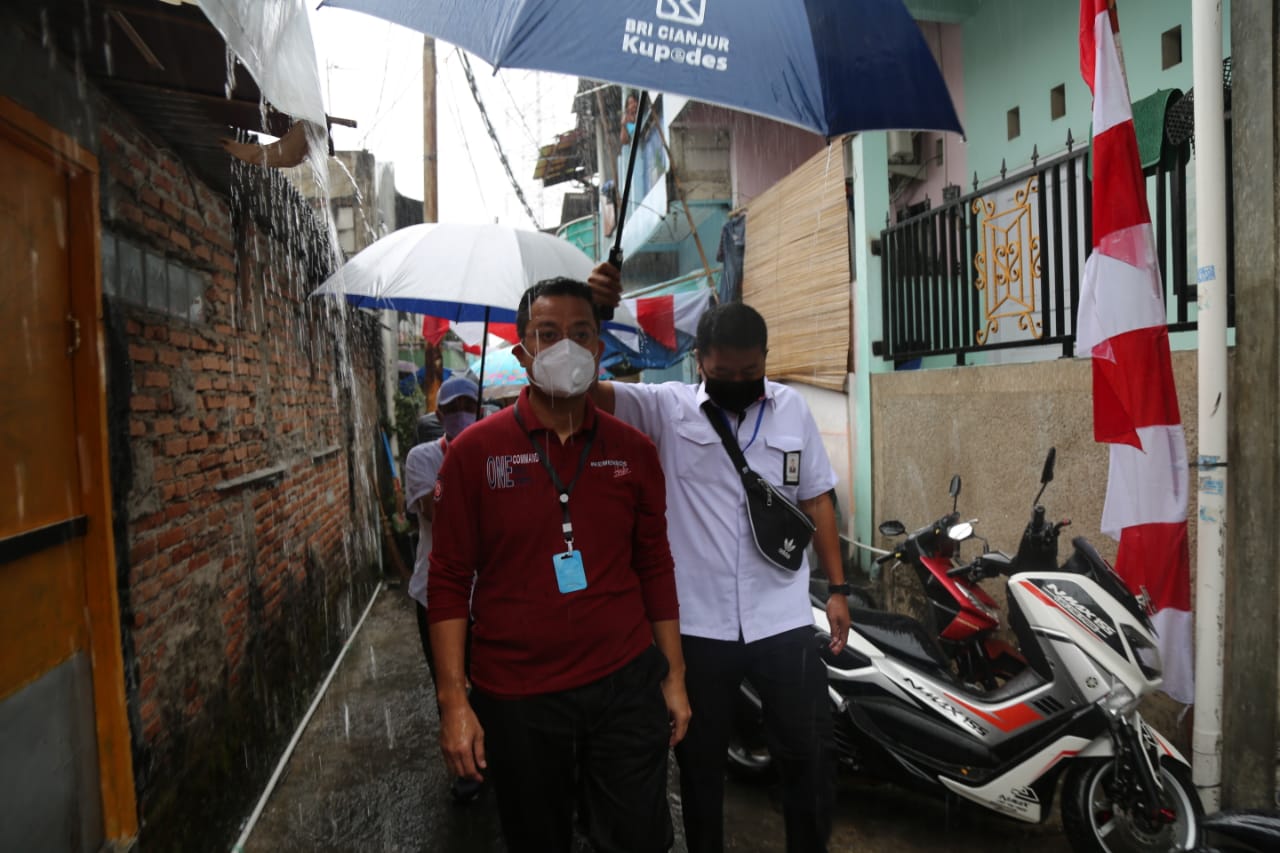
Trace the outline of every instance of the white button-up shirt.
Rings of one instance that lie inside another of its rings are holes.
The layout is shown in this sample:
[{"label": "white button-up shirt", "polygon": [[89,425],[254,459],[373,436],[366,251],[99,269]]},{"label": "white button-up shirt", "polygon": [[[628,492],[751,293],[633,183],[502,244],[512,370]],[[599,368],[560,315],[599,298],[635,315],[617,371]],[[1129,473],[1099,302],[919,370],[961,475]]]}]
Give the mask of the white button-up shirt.
[{"label": "white button-up shirt", "polygon": [[432,547],[432,529],[431,522],[417,513],[419,499],[432,496],[443,459],[446,443],[442,438],[414,446],[407,455],[404,467],[406,509],[409,514],[418,515],[419,538],[414,567],[408,587],[408,594],[425,607],[427,603],[427,575],[429,555]]},{"label": "white button-up shirt", "polygon": [[[755,641],[812,623],[809,595],[808,559],[796,573],[785,572],[765,560],[757,551],[750,527],[743,484],[718,434],[700,407],[708,399],[704,387],[675,382],[653,385],[614,383],[617,417],[646,433],[656,443],[666,477],[668,534],[674,559],[682,634],[713,639]],[[793,502],[811,499],[830,491],[838,482],[813,418],[801,395],[784,385],[767,381],[765,399],[749,407],[740,421],[732,414],[726,416],[752,469],[778,487]]]}]

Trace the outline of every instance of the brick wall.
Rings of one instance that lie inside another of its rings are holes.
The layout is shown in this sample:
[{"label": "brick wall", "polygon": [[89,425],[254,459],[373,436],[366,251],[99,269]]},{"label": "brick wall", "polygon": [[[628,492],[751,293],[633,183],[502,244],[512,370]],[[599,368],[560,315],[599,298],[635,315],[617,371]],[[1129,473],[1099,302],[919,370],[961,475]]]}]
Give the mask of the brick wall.
[{"label": "brick wall", "polygon": [[[206,281],[202,320],[193,322],[113,298],[112,350],[128,356],[111,368],[112,430],[128,431],[127,452],[113,459],[113,476],[128,485],[116,512],[125,514],[121,596],[144,849],[225,849],[252,804],[317,683],[354,624],[378,577],[373,471],[377,419],[376,324],[305,298],[315,282],[314,246],[301,246],[286,216],[254,215],[212,192],[126,115],[104,100],[99,112],[103,229],[200,273]],[[284,199],[261,199],[254,211],[289,210]],[[245,169],[244,192],[263,192],[253,169]]]}]

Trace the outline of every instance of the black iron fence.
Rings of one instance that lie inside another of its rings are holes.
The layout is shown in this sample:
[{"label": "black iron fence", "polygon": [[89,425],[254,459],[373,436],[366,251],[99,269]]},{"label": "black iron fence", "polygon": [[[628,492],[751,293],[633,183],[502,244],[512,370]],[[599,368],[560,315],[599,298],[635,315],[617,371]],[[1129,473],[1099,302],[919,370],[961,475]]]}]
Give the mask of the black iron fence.
[{"label": "black iron fence", "polygon": [[[1013,348],[1052,347],[1048,354],[1073,355],[1079,285],[1090,247],[1092,192],[1088,145],[1076,147],[1069,136],[1067,152],[1046,160],[1033,155],[1031,168],[986,186],[979,189],[976,175],[972,192],[889,226],[881,234],[883,337],[874,347],[877,354],[900,364],[920,357],[953,355],[960,366],[968,354]],[[1192,260],[1188,254],[1187,168],[1191,142],[1183,140],[1179,146],[1168,145],[1160,161],[1146,171],[1150,195],[1154,197],[1153,222],[1171,332],[1195,329],[1190,307],[1197,299]],[[1234,326],[1233,298],[1229,291],[1229,322]],[[1228,268],[1228,288],[1234,277]]]}]

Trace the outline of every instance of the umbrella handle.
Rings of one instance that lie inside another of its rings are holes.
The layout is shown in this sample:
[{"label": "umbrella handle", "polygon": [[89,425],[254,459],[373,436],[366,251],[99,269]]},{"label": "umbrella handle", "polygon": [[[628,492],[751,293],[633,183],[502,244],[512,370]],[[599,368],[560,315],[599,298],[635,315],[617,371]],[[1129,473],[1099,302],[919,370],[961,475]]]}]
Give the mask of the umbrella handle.
[{"label": "umbrella handle", "polygon": [[490,319],[490,306],[486,305],[484,311],[484,322],[482,335],[477,394],[476,399],[477,409],[476,414],[477,420],[482,419],[484,414],[483,403],[484,379],[484,371],[488,346],[488,334]]},{"label": "umbrella handle", "polygon": [[[624,184],[615,232],[615,241],[609,252],[609,263],[620,271],[622,267],[623,253],[620,245],[629,199],[637,152],[639,148],[639,139],[644,127],[645,114],[648,104],[648,90],[642,90],[637,106],[636,125],[637,129],[630,143],[627,172]],[[600,312],[603,320],[613,320],[614,311],[613,307],[602,307]]]},{"label": "umbrella handle", "polygon": [[[609,264],[621,271],[623,262],[623,252],[620,246],[614,245],[610,250],[608,257]],[[613,306],[600,306],[599,311],[602,321],[609,321],[613,319],[615,310]]]}]

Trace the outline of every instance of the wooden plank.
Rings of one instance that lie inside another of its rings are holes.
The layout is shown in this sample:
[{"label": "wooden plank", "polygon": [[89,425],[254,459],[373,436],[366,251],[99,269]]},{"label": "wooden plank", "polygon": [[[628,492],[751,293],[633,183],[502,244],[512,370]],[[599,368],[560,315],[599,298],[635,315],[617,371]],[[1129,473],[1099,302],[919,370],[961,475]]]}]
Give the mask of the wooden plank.
[{"label": "wooden plank", "polygon": [[103,349],[98,166],[96,158],[70,138],[5,97],[0,97],[0,142],[30,152],[61,170],[65,183],[67,262],[71,315],[78,321],[79,345],[70,359],[76,442],[72,453],[79,464],[77,497],[81,512],[89,517],[86,536],[75,545],[81,551],[82,580],[78,597],[83,642],[91,653],[104,836],[111,841],[128,841],[139,834],[132,764],[132,753],[125,692],[112,520],[105,398],[105,370]]},{"label": "wooden plank", "polygon": [[67,659],[86,644],[87,634],[82,614],[84,594],[81,566],[83,562],[83,542],[73,540],[54,549],[49,549],[6,565],[0,575],[0,700],[18,692]]}]

